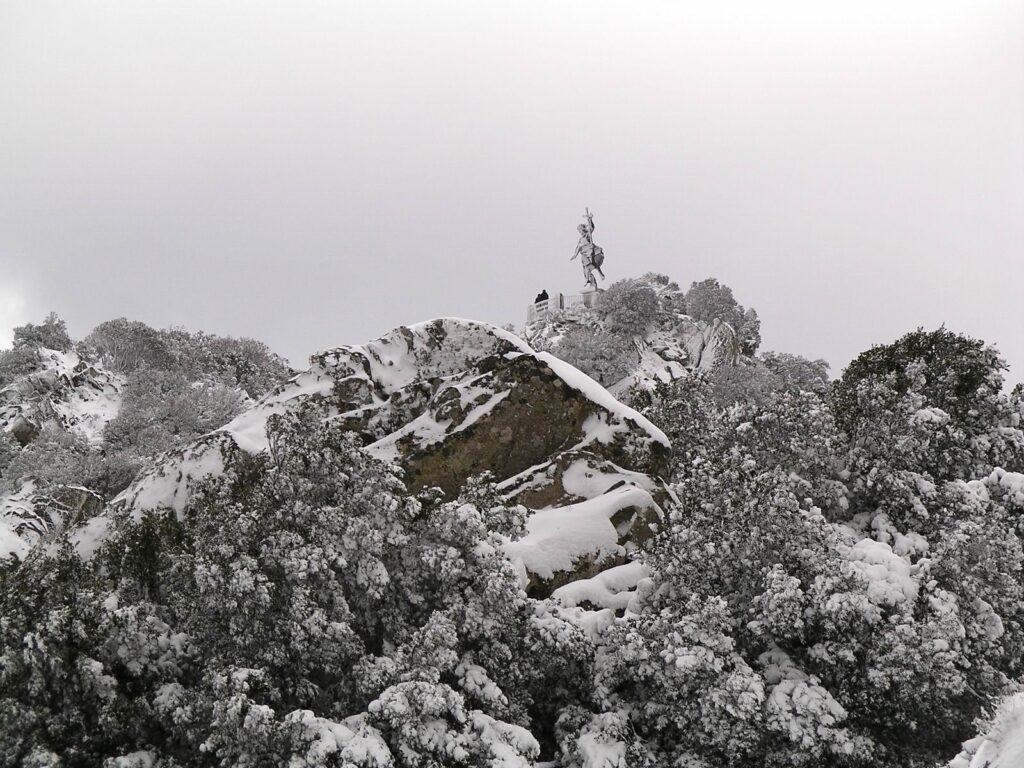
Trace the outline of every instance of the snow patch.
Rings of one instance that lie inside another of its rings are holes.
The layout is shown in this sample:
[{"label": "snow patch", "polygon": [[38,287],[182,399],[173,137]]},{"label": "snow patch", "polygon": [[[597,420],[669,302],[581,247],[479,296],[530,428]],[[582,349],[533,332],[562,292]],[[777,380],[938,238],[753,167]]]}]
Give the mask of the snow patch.
[{"label": "snow patch", "polygon": [[649,577],[650,571],[642,562],[636,561],[610,568],[588,579],[583,579],[571,582],[555,590],[551,595],[568,607],[574,607],[584,603],[588,603],[599,608],[605,608],[618,611],[626,609],[636,594],[636,588],[641,580]]},{"label": "snow patch", "polygon": [[592,557],[597,564],[613,557],[625,555],[625,550],[619,543],[620,533],[610,519],[620,511],[629,507],[647,509],[656,506],[649,492],[637,487],[623,486],[599,497],[570,506],[536,511],[526,522],[527,533],[519,540],[506,542],[504,550],[510,559],[520,561],[528,571],[544,579],[551,579],[556,572],[572,570],[576,561],[585,557]]},{"label": "snow patch", "polygon": [[1024,693],[1019,693],[1005,700],[988,731],[969,741],[964,743],[962,752],[948,764],[948,768],[1021,768],[1024,764]]}]

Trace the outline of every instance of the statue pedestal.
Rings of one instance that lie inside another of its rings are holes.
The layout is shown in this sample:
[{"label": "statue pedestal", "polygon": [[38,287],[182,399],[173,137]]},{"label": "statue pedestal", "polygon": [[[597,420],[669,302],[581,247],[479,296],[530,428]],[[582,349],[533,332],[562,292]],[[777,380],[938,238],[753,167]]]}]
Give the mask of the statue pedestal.
[{"label": "statue pedestal", "polygon": [[583,304],[588,308],[593,308],[597,301],[599,294],[604,292],[602,288],[594,288],[589,286],[583,290],[580,295]]}]

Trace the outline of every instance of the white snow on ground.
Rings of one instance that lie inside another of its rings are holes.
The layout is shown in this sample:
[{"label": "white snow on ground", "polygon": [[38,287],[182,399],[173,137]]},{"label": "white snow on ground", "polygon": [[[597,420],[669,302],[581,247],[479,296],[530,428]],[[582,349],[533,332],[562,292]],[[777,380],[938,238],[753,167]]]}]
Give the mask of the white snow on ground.
[{"label": "white snow on ground", "polygon": [[52,402],[54,412],[59,416],[67,428],[84,436],[92,445],[102,443],[103,431],[107,423],[117,416],[121,406],[125,377],[105,370],[99,366],[90,366],[91,372],[75,385],[71,382],[85,365],[76,352],[63,353],[51,350],[44,350],[44,357],[67,386],[67,399],[57,399]]},{"label": "white snow on ground", "polygon": [[617,398],[624,395],[632,386],[638,386],[642,389],[651,390],[659,383],[670,383],[690,374],[686,366],[687,354],[680,341],[672,332],[662,331],[654,331],[644,339],[635,339],[639,354],[639,360],[635,369],[621,380],[607,388]]},{"label": "white snow on ground", "polygon": [[632,506],[642,509],[654,507],[654,501],[648,491],[632,486],[623,486],[599,497],[566,507],[538,510],[528,520],[526,526],[527,532],[520,540],[505,543],[504,550],[511,560],[521,562],[527,570],[543,579],[551,579],[556,572],[571,570],[575,562],[582,557],[593,556],[596,563],[600,563],[612,557],[625,555],[625,549],[618,543],[620,534],[610,520],[620,510]]},{"label": "white snow on ground", "polygon": [[192,486],[202,478],[221,473],[224,468],[224,436],[215,434],[205,437],[198,443],[166,456],[157,467],[141,477],[112,501],[112,505],[126,505],[132,509],[135,519],[140,519],[144,512],[169,507],[180,515],[188,502]]},{"label": "white snow on ground", "polygon": [[440,423],[428,413],[421,414],[412,421],[385,437],[365,447],[367,451],[376,458],[383,461],[394,462],[400,457],[399,442],[411,437],[417,445],[424,446],[433,444],[442,441],[447,434],[447,428],[451,423],[451,419]]},{"label": "white snow on ground", "polygon": [[948,768],[1024,768],[1024,693],[1019,693],[1008,698],[1000,709],[988,731],[969,741],[964,743],[962,752],[948,764]]},{"label": "white snow on ground", "polygon": [[0,522],[0,562],[13,556],[20,560],[24,558],[30,548],[27,542],[20,538],[6,520]]},{"label": "white snow on ground", "polygon": [[218,431],[230,435],[240,449],[249,453],[257,453],[267,449],[266,423],[271,415],[285,413],[290,405],[299,400],[316,395],[328,395],[333,389],[335,380],[318,365],[300,374],[291,379],[287,384],[274,390],[259,401],[251,408],[240,414],[228,424]]},{"label": "white snow on ground", "polygon": [[77,527],[70,533],[69,538],[79,556],[86,561],[90,560],[106,539],[111,523],[110,518],[103,515],[91,518],[81,525]]},{"label": "white snow on ground", "polygon": [[[536,353],[521,339],[499,328],[483,323],[455,318],[442,318],[398,329],[369,344],[344,346],[322,353],[323,366],[318,364],[268,396],[223,428],[244,451],[257,452],[266,448],[265,421],[273,413],[282,413],[289,404],[305,397],[330,394],[336,384],[335,370],[349,370],[353,379],[364,381],[384,398],[420,379],[444,378],[462,373],[476,361],[494,353],[499,342],[506,342],[516,350],[509,355],[532,355],[546,364],[567,384],[610,413],[589,421],[588,439],[609,440],[627,428],[624,421],[631,421],[658,442],[669,444],[664,434],[634,410],[618,402],[600,384],[568,364],[546,353]],[[397,455],[396,441],[411,434],[421,446],[443,440],[451,423],[431,423],[428,417],[422,416],[414,422],[371,445],[371,451],[380,458],[392,461]],[[487,401],[470,411],[454,431],[461,431],[485,416],[507,396],[507,392],[491,393]],[[488,392],[486,387],[476,385],[477,377],[457,384],[464,407]],[[440,344],[436,338],[438,323],[444,332]]]},{"label": "white snow on ground", "polygon": [[610,568],[590,578],[574,581],[555,590],[551,595],[566,606],[575,607],[585,602],[597,607],[618,610],[625,610],[634,596],[637,585],[650,575],[649,569],[639,561],[635,561]]},{"label": "white snow on ground", "polygon": [[35,516],[31,498],[36,488],[32,481],[23,482],[15,491],[0,495],[0,561],[13,556],[22,560],[35,542],[36,537],[19,535],[17,531],[22,522]]},{"label": "white snow on ground", "polygon": [[487,415],[501,402],[510,394],[511,390],[504,390],[493,395],[485,402],[471,410],[459,425],[454,432],[457,433],[466,430],[479,420]]},{"label": "white snow on ground", "polygon": [[562,476],[563,487],[567,493],[583,498],[592,498],[603,494],[613,485],[619,482],[635,485],[653,493],[656,485],[647,475],[624,469],[606,461],[599,467],[584,459],[576,460],[566,468]]}]

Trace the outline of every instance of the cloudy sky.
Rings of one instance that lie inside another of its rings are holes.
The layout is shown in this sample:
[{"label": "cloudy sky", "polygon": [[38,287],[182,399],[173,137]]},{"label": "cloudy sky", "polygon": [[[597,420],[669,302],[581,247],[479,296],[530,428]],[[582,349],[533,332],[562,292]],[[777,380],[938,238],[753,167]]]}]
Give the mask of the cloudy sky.
[{"label": "cloudy sky", "polygon": [[13,326],[57,310],[77,337],[115,316],[261,339],[299,365],[315,348],[369,340],[398,325],[446,314],[517,325],[538,290],[577,292],[583,283],[578,263],[569,263],[583,207],[594,210],[609,281],[650,271],[664,272],[682,284],[715,275],[762,316],[764,347],[829,359],[836,373],[858,352],[920,326],[945,325],[997,344],[1024,379],[1024,5],[1019,0],[766,2],[289,2],[0,0],[0,346]]}]

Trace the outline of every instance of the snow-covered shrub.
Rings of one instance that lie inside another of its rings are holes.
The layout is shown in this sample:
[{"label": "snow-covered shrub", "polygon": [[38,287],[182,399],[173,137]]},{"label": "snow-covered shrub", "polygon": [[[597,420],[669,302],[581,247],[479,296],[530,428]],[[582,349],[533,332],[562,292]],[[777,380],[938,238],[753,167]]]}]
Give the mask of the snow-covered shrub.
[{"label": "snow-covered shrub", "polygon": [[653,753],[662,756],[658,764],[670,764],[687,754],[699,754],[711,764],[734,765],[753,752],[760,736],[764,690],[761,680],[736,651],[730,632],[731,619],[725,602],[718,598],[704,599],[679,595],[679,601],[660,611],[652,610],[619,621],[604,633],[596,667],[596,686],[606,710],[630,712],[630,724],[649,742]]},{"label": "snow-covered shrub", "polygon": [[129,321],[125,317],[100,323],[86,338],[85,342],[107,368],[120,373],[130,373],[142,367],[170,370],[174,368],[175,360],[166,340],[160,332],[139,321]]},{"label": "snow-covered shrub", "polygon": [[560,340],[554,351],[556,355],[607,387],[622,379],[631,371],[637,360],[637,353],[631,342],[620,335],[588,327],[583,327],[573,330]]},{"label": "snow-covered shrub", "polygon": [[576,705],[565,708],[559,718],[556,727],[559,746],[560,765],[566,768],[649,768],[655,765],[647,746],[637,735],[627,716],[620,712],[607,712],[596,714]]},{"label": "snow-covered shrub", "polygon": [[[715,407],[706,384],[694,379],[653,391],[643,409],[673,437],[676,490],[682,505],[671,513],[671,525],[655,539],[646,558],[654,579],[630,606],[640,616],[619,622],[616,632],[639,631],[642,650],[636,658],[666,658],[668,630],[643,628],[688,617],[694,597],[722,601],[727,618],[717,625],[740,659],[756,674],[765,693],[756,718],[742,717],[735,706],[721,714],[720,728],[749,728],[747,747],[733,754],[706,748],[695,751],[708,765],[930,765],[953,754],[979,712],[1006,689],[1010,675],[1020,675],[1022,546],[1013,525],[1017,483],[1008,475],[995,473],[984,483],[941,480],[931,473],[952,464],[983,469],[990,444],[943,437],[949,420],[919,418],[904,406],[908,395],[883,389],[887,379],[872,385],[884,407],[858,413],[852,444],[837,428],[829,404],[811,392],[777,392],[758,404],[752,401],[724,408]],[[668,714],[646,721],[643,714],[660,701],[675,718],[695,718],[693,699],[671,702],[653,688],[632,691],[626,672],[602,685],[612,692],[607,705],[625,712],[666,764],[691,750],[684,738],[664,729]],[[611,633],[600,658],[604,668],[628,668],[630,644]],[[655,667],[657,684],[673,691],[677,686]]]},{"label": "snow-covered shrub", "polygon": [[15,439],[5,432],[0,432],[0,480],[4,477],[7,468],[11,461],[16,457],[20,450],[20,447]]},{"label": "snow-covered shrub", "polygon": [[178,328],[160,332],[167,343],[176,362],[176,367],[192,380],[212,379],[243,390],[250,397],[257,398],[293,374],[284,359],[269,350],[265,344],[250,338],[223,337],[199,332],[191,333]]},{"label": "snow-covered shrub", "polygon": [[751,356],[755,354],[761,343],[761,338],[760,329],[761,325],[760,320],[755,309],[751,308],[744,309],[743,319],[739,327],[735,329],[737,333],[737,337],[740,342],[742,351],[746,355]]},{"label": "snow-covered shrub", "polygon": [[659,307],[658,297],[654,290],[642,280],[634,279],[624,279],[613,284],[600,294],[595,309],[597,314],[603,321],[606,330],[626,338],[645,335],[655,321]]},{"label": "snow-covered shrub", "polygon": [[6,387],[20,377],[29,374],[37,368],[40,362],[38,349],[31,346],[18,346],[11,349],[0,351],[0,388]]},{"label": "snow-covered shrub", "polygon": [[105,322],[95,328],[85,340],[85,344],[109,369],[123,373],[131,373],[141,368],[180,373],[191,381],[203,380],[214,381],[244,390],[250,397],[258,397],[292,374],[291,370],[283,359],[269,350],[263,343],[247,338],[222,337],[200,332],[192,333],[182,329],[156,330],[140,322],[121,318]]},{"label": "snow-covered shrub", "polygon": [[787,353],[765,352],[759,356],[760,361],[771,371],[784,379],[786,386],[798,390],[812,391],[823,395],[827,389],[829,381],[829,365],[824,359],[810,360],[799,355]]},{"label": "snow-covered shrub", "polygon": [[72,348],[73,343],[68,333],[66,322],[51,311],[40,325],[35,325],[30,323],[13,329],[13,344],[15,348],[24,347],[36,349],[43,348],[66,352]]},{"label": "snow-covered shrub", "polygon": [[36,439],[12,455],[6,467],[2,471],[5,486],[9,489],[22,478],[30,477],[36,480],[37,487],[42,488],[58,485],[84,486],[107,498],[114,496],[129,484],[138,470],[138,464],[129,457],[117,454],[106,455],[92,449],[86,440],[78,434],[66,432],[55,428],[46,428]]},{"label": "snow-covered shrub", "polygon": [[16,765],[38,750],[77,755],[83,764],[104,764],[145,751],[168,764],[197,765],[410,767],[427,765],[530,766],[539,756],[538,734],[550,733],[562,705],[587,699],[593,649],[579,629],[553,615],[549,605],[527,599],[515,568],[500,551],[505,538],[488,528],[491,516],[506,536],[523,530],[524,509],[505,506],[484,477],[471,483],[465,498],[448,501],[428,492],[421,500],[408,495],[393,468],[369,458],[352,434],[308,411],[271,419],[269,453],[230,455],[225,472],[201,486],[181,516],[171,512],[115,516],[109,537],[91,565],[82,562],[63,536],[0,580],[0,712],[21,731],[0,738],[0,752]]},{"label": "snow-covered shrub", "polygon": [[785,387],[784,379],[763,365],[755,364],[751,365],[723,365],[715,367],[708,375],[709,388],[716,403],[723,408],[741,402],[750,402],[761,405],[768,400],[772,394],[777,393]]},{"label": "snow-covered shrub", "polygon": [[727,323],[735,330],[744,354],[753,355],[760,344],[760,321],[754,308],[746,309],[736,301],[730,288],[719,283],[717,279],[709,278],[702,281],[692,283],[685,296],[686,311],[692,318],[709,323],[717,319]]},{"label": "snow-covered shrub", "polygon": [[131,373],[124,388],[122,405],[118,415],[107,424],[104,431],[104,443],[110,450],[141,456],[151,456],[181,445],[225,424],[242,410],[244,396],[239,390],[211,380],[193,381],[180,372],[143,368]]},{"label": "snow-covered shrub", "polygon": [[1006,363],[995,349],[981,341],[942,328],[931,332],[920,330],[907,334],[891,344],[876,346],[858,356],[845,370],[832,389],[838,423],[853,434],[858,427],[875,419],[880,393],[872,392],[872,386],[880,386],[889,392],[893,403],[909,393],[919,396],[922,407],[937,409],[948,416],[954,425],[972,434],[989,430],[1008,416],[1008,400],[1001,392]]}]

